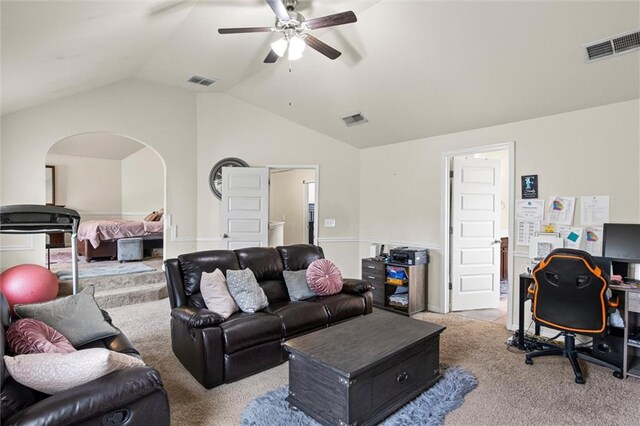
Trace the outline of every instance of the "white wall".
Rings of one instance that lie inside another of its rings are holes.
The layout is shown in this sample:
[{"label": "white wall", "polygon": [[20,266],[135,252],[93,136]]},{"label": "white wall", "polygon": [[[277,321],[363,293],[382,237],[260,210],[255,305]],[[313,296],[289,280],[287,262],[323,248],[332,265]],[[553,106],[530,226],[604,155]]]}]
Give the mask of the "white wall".
[{"label": "white wall", "polygon": [[306,231],[304,197],[304,192],[306,188],[304,182],[309,182],[314,180],[315,176],[315,171],[311,169],[293,169],[289,170],[273,170],[270,175],[270,190],[269,211],[270,221],[284,221],[284,245],[305,243],[308,242],[308,231]]},{"label": "white wall", "polygon": [[[520,175],[535,174],[539,175],[539,195],[545,199],[552,195],[610,195],[611,221],[639,223],[640,217],[640,101],[634,100],[594,108],[514,123],[362,150],[360,169],[360,256],[368,256],[369,242],[377,242],[427,246],[434,258],[429,265],[428,303],[432,308],[439,302],[442,285],[440,277],[441,217],[441,158],[443,152],[470,147],[515,141],[515,172],[518,195]],[[518,246],[514,277],[518,274],[526,260],[525,247]],[[512,302],[517,301],[517,294],[511,293]]]},{"label": "white wall", "polygon": [[[175,228],[175,235],[165,239],[165,256],[170,257],[195,249],[196,233],[196,126],[196,106],[194,93],[138,80],[127,80],[17,112],[2,116],[2,143],[0,204],[43,204],[45,199],[44,168],[46,155],[52,145],[63,138],[87,132],[107,132],[129,137],[151,147],[164,161],[166,173],[166,210]],[[22,236],[5,243],[4,239],[0,240],[3,254],[0,267],[4,268],[20,263],[41,263],[44,258],[44,236]]]},{"label": "white wall", "polygon": [[56,174],[56,204],[77,210],[83,218],[91,215],[91,219],[120,219],[122,210],[122,169],[120,160],[103,159],[52,154],[47,154],[46,159],[47,165],[54,165]]},{"label": "white wall", "polygon": [[164,198],[164,168],[161,160],[156,153],[149,148],[145,147],[122,160],[122,191],[121,195],[122,203],[122,215],[124,219],[137,220],[144,218],[148,214],[163,208]]},{"label": "white wall", "polygon": [[[335,262],[345,276],[352,277],[360,276],[358,254],[359,153],[358,149],[265,111],[225,94],[199,94],[197,98],[198,126],[198,208],[198,250],[220,247],[219,216],[220,201],[210,192],[208,181],[209,172],[215,163],[224,157],[238,157],[255,167],[271,164],[319,164],[319,244],[323,247],[326,257]],[[324,218],[336,219],[336,228],[323,228]]]}]

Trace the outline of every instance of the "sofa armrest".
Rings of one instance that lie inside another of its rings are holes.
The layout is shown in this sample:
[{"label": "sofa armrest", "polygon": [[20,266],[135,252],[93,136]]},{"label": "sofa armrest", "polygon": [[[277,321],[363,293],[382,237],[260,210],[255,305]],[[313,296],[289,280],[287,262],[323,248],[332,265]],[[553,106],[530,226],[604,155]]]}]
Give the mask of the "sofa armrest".
[{"label": "sofa armrest", "polygon": [[115,418],[129,410],[131,403],[158,391],[162,394],[160,399],[154,398],[156,406],[138,407],[138,411],[149,409],[149,413],[130,412],[131,418],[139,420],[128,424],[144,424],[138,422],[147,418],[155,419],[167,417],[163,424],[169,425],[169,410],[168,401],[159,374],[155,369],[140,366],[117,371],[77,387],[52,395],[17,413],[8,419],[5,426],[14,425],[37,425],[70,424],[96,419],[97,424],[101,423],[100,418],[111,415]]},{"label": "sofa armrest", "polygon": [[350,294],[362,294],[372,289],[372,285],[370,282],[357,279],[344,279],[342,292]]},{"label": "sofa armrest", "polygon": [[186,324],[188,326],[194,328],[203,328],[216,326],[225,321],[219,314],[205,308],[197,308],[189,306],[183,306],[172,309],[171,313],[171,317]]}]

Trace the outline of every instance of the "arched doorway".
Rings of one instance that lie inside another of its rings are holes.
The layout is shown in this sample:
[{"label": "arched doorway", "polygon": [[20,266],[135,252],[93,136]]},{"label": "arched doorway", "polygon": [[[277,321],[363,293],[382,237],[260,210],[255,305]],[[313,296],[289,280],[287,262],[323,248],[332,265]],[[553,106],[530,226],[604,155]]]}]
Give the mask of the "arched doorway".
[{"label": "arched doorway", "polygon": [[[110,259],[118,259],[116,248],[118,239],[129,237],[139,237],[144,239],[144,256],[163,257],[164,237],[163,213],[166,202],[165,184],[166,166],[162,157],[150,146],[134,138],[112,133],[92,132],[69,136],[53,144],[46,155],[45,164],[48,174],[47,185],[55,184],[47,189],[47,201],[77,210],[81,217],[81,229],[79,233],[79,251],[85,260]],[[50,235],[47,244],[48,248],[64,247],[68,245],[60,236]],[[118,228],[115,222],[139,222],[139,225]],[[95,234],[87,235],[88,229],[82,225],[91,222],[95,228]],[[111,221],[108,230],[99,227],[101,222]]]}]

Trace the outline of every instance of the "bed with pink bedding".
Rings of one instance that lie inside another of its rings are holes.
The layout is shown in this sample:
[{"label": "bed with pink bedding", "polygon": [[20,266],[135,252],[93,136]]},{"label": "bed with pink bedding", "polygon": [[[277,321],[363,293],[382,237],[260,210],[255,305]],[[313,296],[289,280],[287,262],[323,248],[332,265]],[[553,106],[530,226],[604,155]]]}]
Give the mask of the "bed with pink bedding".
[{"label": "bed with pink bedding", "polygon": [[78,231],[78,253],[83,256],[89,261],[97,257],[102,257],[117,258],[117,239],[139,237],[143,238],[143,248],[146,250],[163,247],[163,221],[98,220],[88,220],[80,223]]}]

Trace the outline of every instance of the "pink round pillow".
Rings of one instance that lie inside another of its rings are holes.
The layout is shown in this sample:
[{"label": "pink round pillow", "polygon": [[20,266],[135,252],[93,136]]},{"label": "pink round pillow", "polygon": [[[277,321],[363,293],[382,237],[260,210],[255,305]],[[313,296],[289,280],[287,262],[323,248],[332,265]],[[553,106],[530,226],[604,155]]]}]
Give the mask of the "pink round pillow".
[{"label": "pink round pillow", "polygon": [[77,351],[66,337],[48,325],[41,321],[30,318],[16,320],[8,329],[6,335],[7,343],[9,347],[15,355],[41,353],[69,353]]},{"label": "pink round pillow", "polygon": [[322,296],[337,294],[342,290],[343,284],[343,279],[341,274],[337,267],[330,261],[326,259],[318,259],[310,264],[307,270],[306,275],[307,283],[310,289],[315,293]]}]

